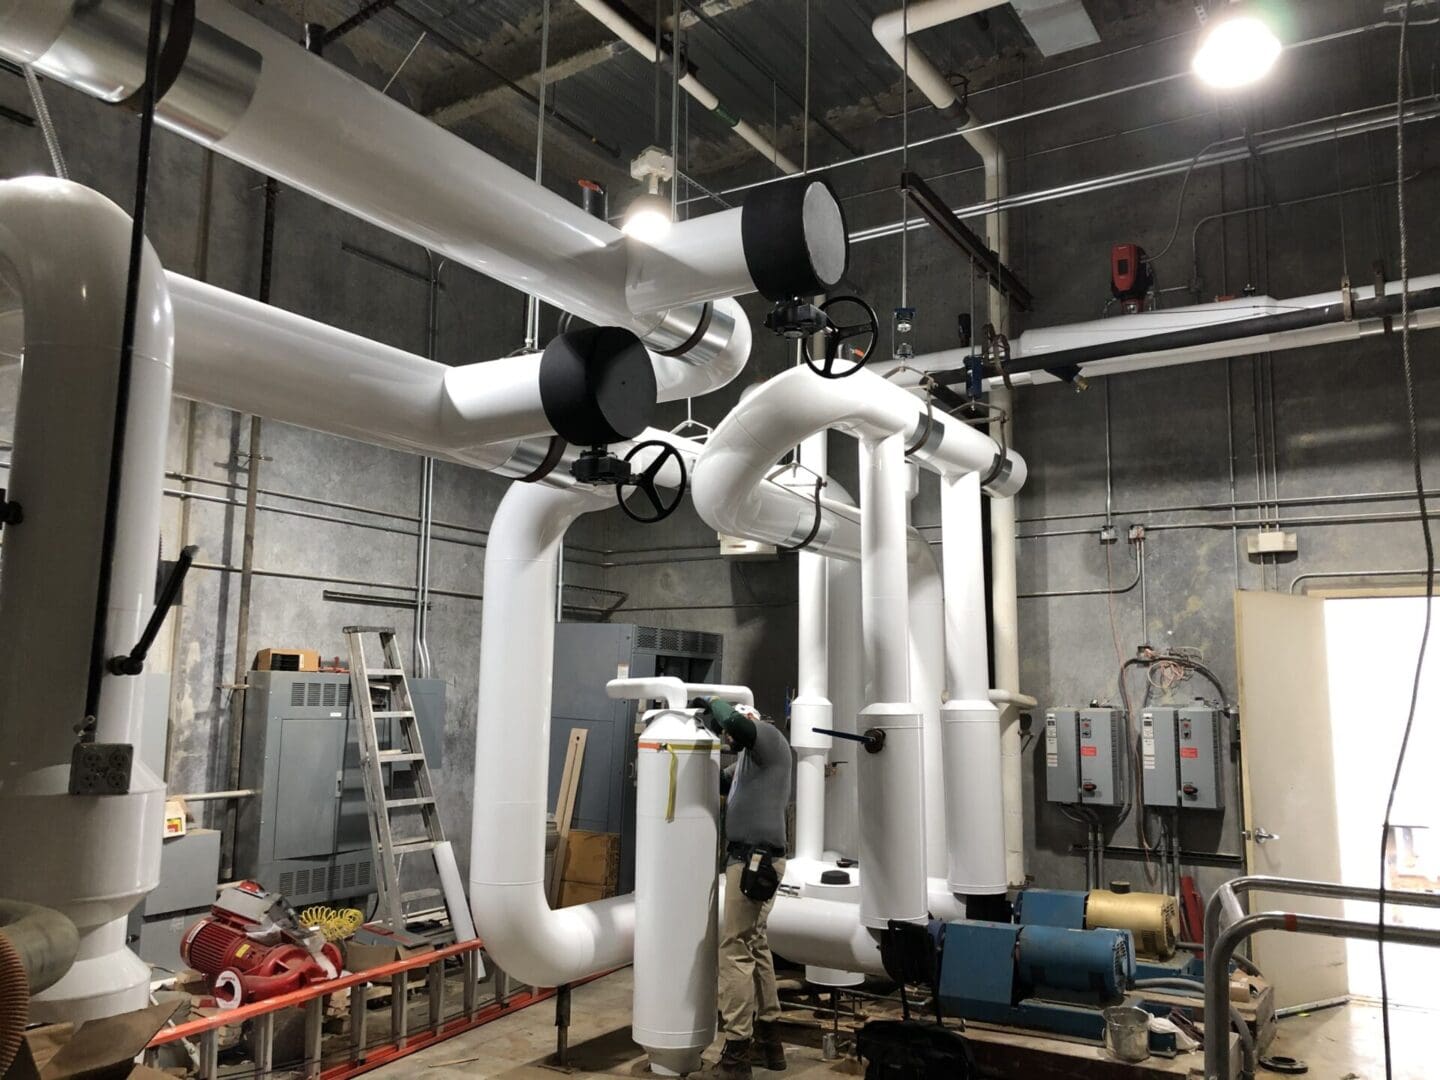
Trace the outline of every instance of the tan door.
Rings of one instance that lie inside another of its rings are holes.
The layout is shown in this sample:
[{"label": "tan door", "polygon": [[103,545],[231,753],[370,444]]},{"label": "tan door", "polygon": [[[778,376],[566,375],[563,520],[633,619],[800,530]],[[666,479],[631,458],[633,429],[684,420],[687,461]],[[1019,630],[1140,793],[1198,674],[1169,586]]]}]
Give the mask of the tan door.
[{"label": "tan door", "polygon": [[[1323,599],[1265,592],[1236,592],[1235,614],[1248,848],[1251,873],[1333,881],[1341,880]],[[1254,960],[1276,986],[1277,1006],[1298,1005],[1346,996],[1348,989],[1345,942],[1339,939],[1269,932],[1252,939]],[[1341,903],[1259,892],[1251,895],[1250,911],[1287,910],[1342,916]]]}]

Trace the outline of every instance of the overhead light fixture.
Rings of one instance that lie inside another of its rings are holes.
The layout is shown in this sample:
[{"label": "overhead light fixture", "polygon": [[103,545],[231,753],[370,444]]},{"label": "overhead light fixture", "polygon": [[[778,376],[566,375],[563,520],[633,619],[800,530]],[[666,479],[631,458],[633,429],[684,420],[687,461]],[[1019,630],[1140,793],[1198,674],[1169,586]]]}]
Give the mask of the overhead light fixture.
[{"label": "overhead light fixture", "polygon": [[626,235],[644,243],[654,243],[668,234],[673,222],[671,201],[659,193],[660,181],[674,181],[674,158],[660,147],[650,146],[643,151],[630,163],[630,171],[633,178],[647,182],[648,190],[636,198],[627,209],[621,228]]},{"label": "overhead light fixture", "polygon": [[1192,62],[1192,69],[1205,83],[1218,89],[1233,89],[1256,83],[1271,70],[1282,49],[1280,41],[1265,22],[1251,15],[1235,15],[1215,20],[1206,32]]}]

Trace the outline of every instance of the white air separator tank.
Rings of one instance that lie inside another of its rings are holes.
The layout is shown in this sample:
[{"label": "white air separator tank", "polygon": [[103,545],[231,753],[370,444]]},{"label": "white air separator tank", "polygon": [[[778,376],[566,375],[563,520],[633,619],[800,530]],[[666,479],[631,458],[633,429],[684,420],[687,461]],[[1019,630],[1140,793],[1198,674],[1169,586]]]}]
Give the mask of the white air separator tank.
[{"label": "white air separator tank", "polygon": [[633,1039],[648,1052],[652,1071],[661,1075],[682,1075],[700,1070],[703,1052],[715,1038],[717,1009],[717,886],[716,857],[718,838],[720,743],[696,718],[695,711],[666,709],[649,712],[637,752],[637,854],[636,858]]}]

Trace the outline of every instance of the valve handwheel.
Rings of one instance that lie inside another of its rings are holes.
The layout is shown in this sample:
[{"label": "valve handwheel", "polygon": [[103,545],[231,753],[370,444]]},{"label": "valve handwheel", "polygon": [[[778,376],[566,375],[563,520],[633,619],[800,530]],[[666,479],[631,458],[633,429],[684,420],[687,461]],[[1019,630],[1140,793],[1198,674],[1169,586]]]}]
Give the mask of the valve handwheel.
[{"label": "valve handwheel", "polygon": [[[802,342],[804,360],[808,367],[823,378],[834,379],[848,377],[865,366],[879,339],[879,324],[874,308],[858,296],[840,296],[831,298],[821,305],[819,310],[826,315],[826,327],[821,331],[824,341],[824,356],[818,359],[812,355],[809,339]],[[862,348],[850,343],[857,339],[866,339]]]},{"label": "valve handwheel", "polygon": [[[659,452],[645,469],[616,484],[616,495],[619,506],[626,515],[637,522],[648,524],[659,522],[672,515],[679,506],[687,490],[688,476],[683,457],[672,444],[659,440],[649,440],[636,444],[625,456],[624,461],[629,464],[642,450],[658,448]],[[672,460],[679,471],[680,481],[668,500],[661,492],[656,481],[662,469]],[[641,496],[638,508],[633,508],[627,498],[627,489],[632,489]]]}]

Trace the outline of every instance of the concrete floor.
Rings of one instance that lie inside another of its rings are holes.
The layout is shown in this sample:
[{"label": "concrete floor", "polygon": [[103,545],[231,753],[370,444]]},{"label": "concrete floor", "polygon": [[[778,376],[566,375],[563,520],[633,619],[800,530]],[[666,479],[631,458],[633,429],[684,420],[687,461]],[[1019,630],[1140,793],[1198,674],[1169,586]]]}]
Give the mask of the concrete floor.
[{"label": "concrete floor", "polygon": [[[532,1077],[554,1079],[556,1075],[631,1077],[649,1075],[641,1051],[630,1041],[631,971],[627,969],[573,991],[569,1071],[550,1064],[555,1047],[554,1005],[544,1002],[374,1071],[372,1077],[424,1077],[428,1080]],[[1299,1058],[1307,1062],[1313,1080],[1384,1080],[1379,1009],[1374,1004],[1356,1001],[1350,1005],[1286,1019],[1270,1052]],[[1423,1080],[1437,1076],[1429,1047],[1437,1014],[1426,1010],[1394,1008],[1391,1014],[1396,1080]],[[855,1061],[823,1062],[819,1047],[789,1044],[788,1079],[862,1075],[863,1070]],[[1191,1063],[1198,1076],[1202,1060],[1197,1052]],[[706,1057],[711,1063],[718,1055],[718,1043]],[[758,1080],[771,1074],[756,1070]]]}]

